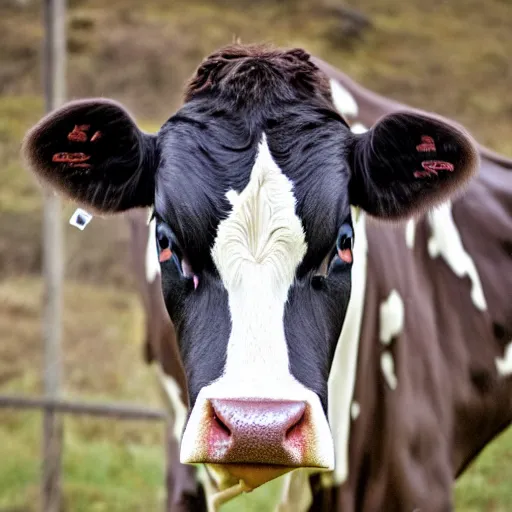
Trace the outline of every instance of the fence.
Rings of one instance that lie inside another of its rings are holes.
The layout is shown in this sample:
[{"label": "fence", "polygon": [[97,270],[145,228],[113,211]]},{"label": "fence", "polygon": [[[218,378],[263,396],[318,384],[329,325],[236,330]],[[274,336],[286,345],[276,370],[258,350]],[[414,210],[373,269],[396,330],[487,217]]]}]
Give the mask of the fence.
[{"label": "fence", "polygon": [[[62,440],[62,414],[89,415],[128,420],[161,421],[166,424],[166,435],[172,425],[172,418],[167,416],[165,411],[131,404],[115,403],[90,403],[60,398],[61,376],[61,332],[63,265],[63,236],[60,215],[60,201],[53,193],[45,192],[44,197],[43,236],[43,266],[44,288],[43,331],[45,368],[44,369],[44,384],[45,396],[33,397],[10,395],[0,395],[0,408],[23,409],[37,409],[43,414],[43,433],[42,508],[44,512],[59,512],[61,505],[61,487],[60,483]],[[66,65],[66,0],[43,0],[44,45],[43,50],[43,79],[46,103],[46,111],[49,112],[62,105],[66,95],[65,69]],[[170,467],[169,451],[165,449],[167,460],[167,472]],[[167,495],[172,491],[167,484]],[[170,502],[168,495],[167,508]]]},{"label": "fence", "polygon": [[[164,410],[125,403],[96,403],[46,397],[31,397],[15,395],[0,395],[0,408],[8,408],[20,410],[35,409],[40,411],[47,415],[68,414],[107,417],[123,420],[160,421],[164,423],[167,431],[171,426],[167,424],[171,419]],[[60,504],[54,501],[55,492],[57,489],[57,495],[60,499],[60,468],[50,473],[44,473],[43,478],[47,484],[42,487],[42,500],[45,512],[48,506],[60,508]],[[51,450],[58,450],[59,454],[55,458],[60,461],[60,453],[61,447],[60,442],[54,443],[51,439],[52,433],[44,429],[44,435],[49,438],[43,440],[43,446],[49,446]],[[172,497],[168,495],[166,503],[168,508]],[[171,461],[167,460],[166,467],[169,472]],[[165,448],[166,457],[169,457],[169,451]],[[171,488],[167,488],[167,493],[171,492]],[[167,434],[164,439],[167,441]],[[56,438],[60,440],[60,435]]]}]

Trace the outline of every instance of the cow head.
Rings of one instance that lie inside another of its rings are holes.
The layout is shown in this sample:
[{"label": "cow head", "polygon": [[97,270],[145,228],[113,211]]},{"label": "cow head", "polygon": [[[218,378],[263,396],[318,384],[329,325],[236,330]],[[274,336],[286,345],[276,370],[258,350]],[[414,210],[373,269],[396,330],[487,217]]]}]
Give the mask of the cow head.
[{"label": "cow head", "polygon": [[184,106],[153,135],[142,132],[121,105],[103,98],[72,102],[45,117],[27,136],[23,148],[30,168],[48,185],[91,209],[104,213],[153,206],[165,304],[178,334],[181,355],[187,378],[192,409],[182,438],[181,461],[187,463],[208,463],[252,487],[296,467],[333,468],[333,444],[326,415],[328,376],[350,296],[353,236],[350,204],[361,207],[376,218],[400,219],[422,211],[446,198],[474,174],[478,158],[474,145],[464,131],[424,112],[403,112],[386,116],[365,134],[354,134],[333,107],[328,81],[302,50],[282,51],[260,47],[230,46],[206,58],[188,85]]}]

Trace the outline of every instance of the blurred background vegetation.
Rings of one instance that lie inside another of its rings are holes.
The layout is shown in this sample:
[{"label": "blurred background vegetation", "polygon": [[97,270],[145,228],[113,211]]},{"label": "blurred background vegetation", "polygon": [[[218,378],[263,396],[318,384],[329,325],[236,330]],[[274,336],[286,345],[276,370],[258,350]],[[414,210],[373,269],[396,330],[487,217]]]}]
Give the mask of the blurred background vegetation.
[{"label": "blurred background vegetation", "polygon": [[[205,55],[238,37],[243,42],[272,42],[278,45],[302,47],[343,70],[369,88],[408,104],[447,115],[464,124],[481,143],[512,157],[512,0],[233,0],[70,0],[68,6],[68,99],[101,95],[123,101],[147,130],[156,130],[179,106],[184,82]],[[41,294],[41,198],[38,188],[19,160],[20,143],[26,129],[43,114],[40,61],[42,41],[41,0],[0,0],[0,392],[38,393],[42,391]],[[141,359],[143,320],[129,265],[126,224],[120,219],[95,219],[84,232],[66,227],[66,278],[64,328],[64,361],[65,395],[99,399],[121,399],[160,405],[153,376]],[[65,511],[158,511],[163,504],[164,438],[160,425],[65,417],[64,479]],[[0,511],[38,511],[41,414],[0,411]],[[490,446],[456,486],[457,511],[512,511],[512,432],[507,432]],[[275,485],[230,505],[229,510],[266,510]],[[74,206],[65,204],[63,221],[69,218]]]}]

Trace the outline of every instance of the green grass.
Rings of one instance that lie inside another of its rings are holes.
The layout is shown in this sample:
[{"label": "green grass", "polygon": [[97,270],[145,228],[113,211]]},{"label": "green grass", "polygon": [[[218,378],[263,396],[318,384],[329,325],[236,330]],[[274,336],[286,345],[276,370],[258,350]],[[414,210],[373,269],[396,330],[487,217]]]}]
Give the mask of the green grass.
[{"label": "green grass", "polygon": [[[164,479],[163,436],[158,443],[146,445],[129,440],[128,429],[115,442],[107,434],[90,439],[80,430],[80,420],[68,417],[64,421],[64,445],[62,470],[64,503],[67,511],[132,511],[161,509],[164,498],[163,478]],[[41,416],[37,413],[1,413],[6,415],[0,426],[0,509],[9,507],[34,512],[38,510],[40,478],[41,450],[40,442]],[[149,425],[141,422],[136,428],[143,430]],[[111,426],[120,422],[101,420]],[[124,427],[117,426],[118,436]]]},{"label": "green grass", "polygon": [[162,507],[165,499],[163,486],[164,476],[164,468],[163,445],[143,446],[128,443],[114,444],[107,439],[85,444],[80,438],[68,439],[72,437],[67,435],[63,468],[65,477],[64,482],[66,489],[65,502],[72,504],[72,510],[81,511],[116,511],[157,510]]},{"label": "green grass", "polygon": [[509,512],[512,506],[512,429],[510,428],[496,440],[488,446],[477,460],[458,481],[455,493],[457,510],[468,512]]},{"label": "green grass", "polygon": [[[141,361],[142,317],[136,296],[82,283],[68,283],[66,287],[63,332],[63,352],[64,396],[103,401],[121,400],[156,406],[161,404],[152,371]],[[163,425],[154,423],[65,416],[64,426],[63,480],[64,501],[72,511],[122,511],[159,510],[165,493],[163,488],[165,456]],[[0,287],[0,392],[36,394],[41,392],[42,355],[40,318],[41,306],[41,282],[37,279],[22,278],[3,281]],[[41,414],[34,412],[2,411],[0,417],[0,507],[16,507],[28,511],[37,510],[41,457]]]},{"label": "green grass", "polygon": [[36,487],[38,486],[39,478],[40,451],[37,445],[38,439],[39,413],[18,413],[14,416],[3,409],[0,413],[3,417],[0,426],[0,509],[10,507],[27,507]]}]

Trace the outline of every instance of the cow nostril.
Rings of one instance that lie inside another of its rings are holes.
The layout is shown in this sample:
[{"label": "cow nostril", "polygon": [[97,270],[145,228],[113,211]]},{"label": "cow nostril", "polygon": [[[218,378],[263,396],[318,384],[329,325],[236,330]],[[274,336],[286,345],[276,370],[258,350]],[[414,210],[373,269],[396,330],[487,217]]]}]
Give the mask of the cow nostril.
[{"label": "cow nostril", "polygon": [[304,410],[296,422],[288,428],[285,435],[285,439],[292,439],[296,437],[301,434],[302,431],[305,423],[305,410]]},{"label": "cow nostril", "polygon": [[224,423],[218,415],[214,412],[213,415],[213,421],[216,426],[226,435],[230,437],[232,433],[228,426]]},{"label": "cow nostril", "polygon": [[211,446],[215,445],[216,454],[228,451],[231,459],[252,461],[260,459],[257,448],[262,446],[264,450],[271,450],[274,454],[274,460],[288,461],[298,457],[297,453],[302,452],[308,429],[309,416],[305,402],[292,401],[209,399],[210,413],[209,441]]}]

